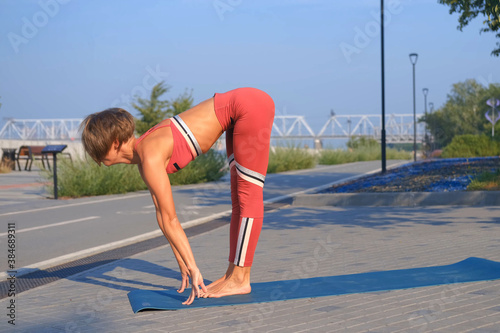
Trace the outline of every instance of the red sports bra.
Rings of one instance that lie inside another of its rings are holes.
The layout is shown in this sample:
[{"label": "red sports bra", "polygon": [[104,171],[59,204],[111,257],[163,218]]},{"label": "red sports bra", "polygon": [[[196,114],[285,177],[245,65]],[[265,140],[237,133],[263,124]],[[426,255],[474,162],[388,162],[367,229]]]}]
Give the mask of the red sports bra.
[{"label": "red sports bra", "polygon": [[202,151],[196,139],[190,130],[181,118],[178,115],[170,119],[170,124],[157,125],[151,128],[139,138],[137,140],[135,144],[135,148],[146,136],[160,128],[168,127],[172,124],[171,128],[173,139],[173,148],[172,155],[167,166],[166,171],[168,173],[175,173],[184,167],[198,156],[202,154]]}]

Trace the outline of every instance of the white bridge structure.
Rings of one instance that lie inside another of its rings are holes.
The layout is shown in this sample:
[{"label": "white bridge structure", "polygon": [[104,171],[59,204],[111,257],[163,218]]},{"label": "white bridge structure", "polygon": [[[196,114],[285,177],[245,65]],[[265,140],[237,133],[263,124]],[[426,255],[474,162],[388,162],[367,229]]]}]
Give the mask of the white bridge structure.
[{"label": "white bridge structure", "polygon": [[[381,115],[332,115],[316,134],[307,122],[304,116],[276,116],[273,125],[272,139],[313,139],[317,140],[328,139],[348,139],[354,137],[370,137],[376,140],[380,141],[382,128]],[[391,114],[386,117],[385,128],[386,126],[386,143],[411,143],[414,139],[414,129],[413,114]],[[417,121],[423,115],[416,115],[417,123],[416,139],[420,142],[424,139],[425,131],[425,124]]]},{"label": "white bridge structure", "polygon": [[83,119],[8,119],[6,123],[0,131],[0,139],[15,140],[77,140],[80,138],[79,127]]},{"label": "white bridge structure", "polygon": [[[272,139],[277,140],[286,140],[309,139],[317,140],[330,139],[346,139],[363,136],[373,138],[377,140],[381,140],[381,115],[334,115],[329,118],[318,132],[313,131],[307,122],[305,116],[277,115],[273,124]],[[83,119],[9,119],[0,130],[0,140],[69,140],[73,141],[80,139],[79,127]],[[413,114],[392,114],[386,116],[386,143],[413,143],[414,133]],[[417,115],[417,141],[421,142],[424,137],[425,123],[418,123],[418,119],[423,115]]]}]

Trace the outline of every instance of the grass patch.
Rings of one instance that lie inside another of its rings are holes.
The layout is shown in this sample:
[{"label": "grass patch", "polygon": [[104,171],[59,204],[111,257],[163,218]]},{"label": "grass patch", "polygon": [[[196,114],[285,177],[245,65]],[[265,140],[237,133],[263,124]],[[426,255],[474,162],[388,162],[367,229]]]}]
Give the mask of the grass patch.
[{"label": "grass patch", "polygon": [[[90,160],[76,160],[72,163],[67,159],[58,160],[58,193],[60,197],[65,197],[76,198],[88,196],[94,196],[126,193],[148,189],[143,181],[136,165],[130,165],[120,164],[109,167],[103,166],[99,167],[97,164]],[[198,158],[176,174],[169,175],[170,180],[172,185],[178,185],[191,184],[216,180],[223,176],[225,172],[223,169],[226,163],[224,156],[211,150]],[[53,175],[51,171],[46,170],[42,172],[42,176],[52,182]],[[53,194],[53,185],[48,185],[48,191]]]},{"label": "grass patch", "polygon": [[350,163],[355,161],[354,153],[340,149],[325,149],[320,152],[318,159],[318,163],[322,165],[330,165]]},{"label": "grass patch", "polygon": [[[326,149],[321,152],[318,160],[319,164],[325,165],[329,165],[349,163],[364,161],[381,160],[381,145],[375,140],[371,138],[361,137],[353,137],[347,143],[348,151],[342,150],[334,150]],[[393,159],[404,160],[411,159],[411,153],[403,150],[399,150],[392,148],[386,148],[386,159]]]},{"label": "grass patch", "polygon": [[[375,146],[371,145],[369,146],[362,146],[348,151],[342,150],[334,150],[326,149],[321,152],[318,159],[318,163],[324,165],[329,165],[349,163],[364,161],[381,160],[381,150],[380,146]],[[386,151],[386,159],[405,160],[411,159],[411,153],[389,148]]]},{"label": "grass patch", "polygon": [[296,170],[312,168],[316,165],[316,160],[315,156],[305,149],[300,148],[291,146],[292,147],[276,147],[270,150],[269,158],[269,162],[268,166],[267,173],[275,173],[287,171],[292,170]]},{"label": "grass patch", "polygon": [[500,169],[495,172],[484,172],[474,179],[470,183],[467,188],[468,191],[500,191]]}]

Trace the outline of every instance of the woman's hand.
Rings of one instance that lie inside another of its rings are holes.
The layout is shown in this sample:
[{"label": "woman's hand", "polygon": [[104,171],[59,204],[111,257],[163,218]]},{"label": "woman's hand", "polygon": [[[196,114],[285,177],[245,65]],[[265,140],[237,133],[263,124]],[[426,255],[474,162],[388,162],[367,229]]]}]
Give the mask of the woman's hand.
[{"label": "woman's hand", "polygon": [[193,302],[195,297],[199,297],[201,293],[198,286],[202,286],[203,291],[207,290],[200,272],[196,265],[194,257],[189,241],[175,212],[175,207],[170,182],[168,176],[165,171],[165,165],[169,158],[159,153],[156,145],[152,143],[148,144],[150,150],[146,153],[143,141],[142,149],[143,149],[141,160],[142,161],[139,170],[151,193],[155,205],[157,218],[160,228],[170,244],[178,262],[181,270],[182,281],[179,292],[183,292],[188,284],[189,277],[191,277],[192,285],[192,289],[190,297],[183,303],[188,305]]},{"label": "woman's hand", "polygon": [[188,299],[184,302],[181,304],[188,305],[192,304],[195,298],[200,296],[199,285],[203,291],[203,292],[207,292],[207,289],[204,283],[203,278],[198,268],[193,268],[195,269],[191,269],[189,273],[191,277],[192,283],[192,288],[191,293]]},{"label": "woman's hand", "polygon": [[182,265],[178,265],[180,266],[181,276],[181,285],[179,289],[176,291],[179,293],[183,293],[184,291],[189,285],[190,274],[188,269],[186,268],[184,264]]}]

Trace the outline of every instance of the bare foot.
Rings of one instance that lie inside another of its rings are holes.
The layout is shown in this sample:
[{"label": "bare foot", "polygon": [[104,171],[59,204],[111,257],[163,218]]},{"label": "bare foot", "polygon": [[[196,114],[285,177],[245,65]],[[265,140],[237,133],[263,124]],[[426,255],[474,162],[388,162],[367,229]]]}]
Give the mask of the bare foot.
[{"label": "bare foot", "polygon": [[215,285],[212,289],[207,291],[203,297],[206,298],[218,298],[226,296],[243,294],[247,294],[251,292],[251,287],[249,282],[236,281],[237,279],[230,277],[222,282]]},{"label": "bare foot", "polygon": [[205,294],[207,294],[212,291],[215,290],[218,285],[222,282],[226,280],[226,275],[225,273],[222,277],[213,282],[206,286],[207,288],[207,293],[201,291],[200,297],[204,297]]},{"label": "bare foot", "polygon": [[207,293],[203,292],[201,293],[200,297],[207,297],[205,295],[215,290],[218,290],[217,287],[221,282],[225,281],[228,277],[232,275],[235,266],[234,263],[230,262],[229,263],[229,264],[225,274],[220,278],[215,281],[214,281],[207,286]]},{"label": "bare foot", "polygon": [[247,294],[251,292],[250,279],[250,275],[251,267],[240,267],[236,266],[232,263],[230,263],[227,271],[223,278],[220,279],[211,284],[207,288],[207,292],[202,295],[203,298],[212,297],[216,298],[225,296],[241,294]]}]

